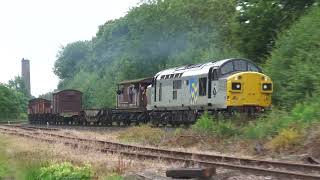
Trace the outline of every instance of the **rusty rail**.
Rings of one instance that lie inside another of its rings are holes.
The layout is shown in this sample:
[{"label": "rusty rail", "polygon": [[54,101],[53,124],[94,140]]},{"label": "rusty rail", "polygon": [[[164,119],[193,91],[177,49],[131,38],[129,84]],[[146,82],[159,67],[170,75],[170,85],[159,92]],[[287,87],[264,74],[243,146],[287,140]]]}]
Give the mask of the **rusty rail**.
[{"label": "rusty rail", "polygon": [[[66,145],[71,145],[74,147],[79,147],[79,146],[92,149],[103,152],[110,153],[115,153],[131,157],[142,159],[148,159],[159,160],[159,159],[171,162],[183,162],[191,165],[196,164],[204,166],[213,166],[236,170],[240,170],[243,172],[262,175],[273,175],[279,177],[306,179],[320,179],[320,166],[316,165],[293,163],[289,162],[271,161],[254,159],[240,158],[228,156],[193,153],[146,147],[136,146],[106,141],[72,137],[44,132],[42,134],[63,140]],[[26,128],[23,130],[29,131],[30,135],[14,129],[0,127],[0,132],[3,133],[37,139],[45,141],[50,141],[52,144],[58,140],[52,140],[39,136],[40,133],[34,130],[35,128],[30,129]],[[103,147],[96,148],[97,145],[101,145]],[[87,143],[90,145],[83,145],[83,143]],[[16,125],[15,128],[19,128]],[[38,130],[44,130],[43,128]],[[82,142],[81,144],[77,142]]]}]

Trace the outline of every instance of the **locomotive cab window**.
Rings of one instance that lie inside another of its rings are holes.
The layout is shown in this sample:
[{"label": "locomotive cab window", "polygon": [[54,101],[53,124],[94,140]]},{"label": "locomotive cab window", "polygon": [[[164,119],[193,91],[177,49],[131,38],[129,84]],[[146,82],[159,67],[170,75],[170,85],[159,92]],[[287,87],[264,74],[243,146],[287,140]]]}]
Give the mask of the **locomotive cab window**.
[{"label": "locomotive cab window", "polygon": [[207,78],[205,77],[203,78],[199,78],[199,96],[206,96],[207,82]]},{"label": "locomotive cab window", "polygon": [[232,62],[229,62],[227,63],[221,67],[221,74],[224,75],[230,73],[234,71],[234,66]]},{"label": "locomotive cab window", "polygon": [[248,71],[260,72],[259,68],[255,65],[251,63],[248,63]]},{"label": "locomotive cab window", "polygon": [[238,60],[234,61],[234,70],[237,71],[246,71],[247,69],[247,62],[243,60]]}]

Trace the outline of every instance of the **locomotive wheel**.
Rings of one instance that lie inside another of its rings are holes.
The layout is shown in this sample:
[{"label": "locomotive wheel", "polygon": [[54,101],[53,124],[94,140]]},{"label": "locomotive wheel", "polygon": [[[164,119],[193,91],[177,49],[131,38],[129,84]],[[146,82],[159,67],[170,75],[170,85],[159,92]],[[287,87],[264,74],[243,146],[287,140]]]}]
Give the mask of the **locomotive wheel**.
[{"label": "locomotive wheel", "polygon": [[188,128],[190,127],[190,123],[186,122],[185,121],[184,125],[187,129]]},{"label": "locomotive wheel", "polygon": [[160,126],[159,125],[159,122],[157,121],[152,121],[152,125],[156,127]]}]

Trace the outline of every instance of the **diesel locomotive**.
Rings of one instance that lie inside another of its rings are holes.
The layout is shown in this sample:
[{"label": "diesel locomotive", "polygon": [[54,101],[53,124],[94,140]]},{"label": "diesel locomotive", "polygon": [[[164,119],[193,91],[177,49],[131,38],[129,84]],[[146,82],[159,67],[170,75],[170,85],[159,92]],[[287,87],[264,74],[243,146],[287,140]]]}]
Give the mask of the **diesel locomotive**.
[{"label": "diesel locomotive", "polygon": [[[205,111],[212,113],[231,113],[237,111],[251,114],[263,111],[271,106],[271,97],[273,90],[273,84],[271,79],[267,75],[263,74],[261,68],[249,60],[245,59],[233,58],[208,63],[188,65],[164,70],[159,72],[152,77],[125,81],[118,83],[118,87],[115,108],[89,109],[82,109],[82,93],[75,90],[66,90],[58,92],[53,95],[53,100],[49,114],[47,109],[43,112],[34,110],[37,99],[29,101],[29,119],[31,123],[46,124],[44,123],[57,124],[100,125],[111,125],[116,124],[130,125],[132,122],[136,124],[149,122],[155,125],[165,125],[169,124],[173,126],[184,124],[186,125],[194,123],[199,115]],[[38,98],[40,104],[44,102],[49,103]]]}]

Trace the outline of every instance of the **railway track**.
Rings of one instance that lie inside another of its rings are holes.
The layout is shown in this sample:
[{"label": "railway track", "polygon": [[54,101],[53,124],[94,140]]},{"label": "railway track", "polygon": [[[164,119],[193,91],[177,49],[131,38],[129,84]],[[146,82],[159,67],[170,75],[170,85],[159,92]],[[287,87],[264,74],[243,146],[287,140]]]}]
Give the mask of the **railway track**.
[{"label": "railway track", "polygon": [[220,167],[235,170],[239,170],[243,173],[279,177],[289,179],[320,179],[320,166],[318,165],[304,164],[288,162],[275,161],[241,158],[229,156],[205,154],[185,152],[164,149],[136,146],[112,142],[93,139],[74,137],[54,133],[60,129],[39,127],[21,127],[16,125],[14,126],[0,126],[0,133],[25,137],[49,142],[51,143],[62,142],[67,145],[70,145],[74,147],[79,147],[91,149],[107,153],[115,153],[134,158],[143,159],[162,160],[170,162],[181,162],[188,166],[192,166],[197,165],[209,167]]}]

